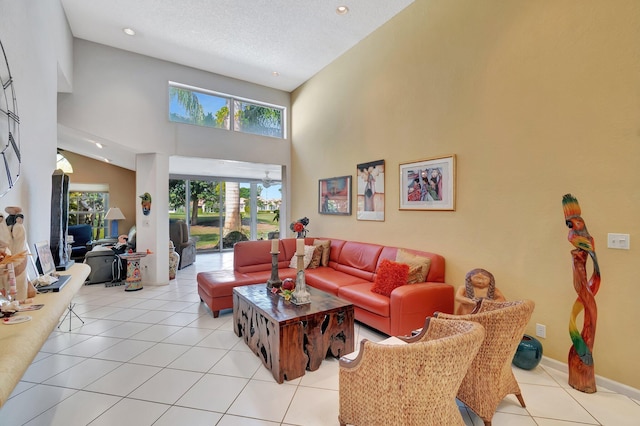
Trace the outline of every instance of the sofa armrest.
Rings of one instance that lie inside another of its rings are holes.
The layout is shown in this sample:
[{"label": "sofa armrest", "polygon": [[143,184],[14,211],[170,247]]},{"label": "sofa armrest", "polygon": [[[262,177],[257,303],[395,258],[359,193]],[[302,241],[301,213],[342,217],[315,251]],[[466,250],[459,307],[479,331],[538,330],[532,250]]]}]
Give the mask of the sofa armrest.
[{"label": "sofa armrest", "polygon": [[418,329],[424,325],[425,318],[433,315],[436,311],[449,313],[453,313],[454,307],[454,295],[455,291],[452,285],[444,283],[426,282],[428,283],[407,284],[394,289],[390,298],[390,314],[391,320],[390,331],[390,335],[394,336],[410,334],[412,330]]}]

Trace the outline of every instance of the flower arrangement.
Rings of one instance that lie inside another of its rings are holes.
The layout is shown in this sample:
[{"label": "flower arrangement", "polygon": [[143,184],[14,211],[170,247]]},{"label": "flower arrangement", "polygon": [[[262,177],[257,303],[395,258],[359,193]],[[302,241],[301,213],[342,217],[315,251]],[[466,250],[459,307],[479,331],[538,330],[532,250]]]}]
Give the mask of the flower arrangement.
[{"label": "flower arrangement", "polygon": [[283,281],[281,288],[274,287],[271,289],[271,293],[278,294],[283,297],[286,301],[290,300],[295,289],[295,282],[292,278],[288,278]]},{"label": "flower arrangement", "polygon": [[298,237],[305,237],[307,233],[307,231],[306,227],[307,227],[309,223],[309,219],[308,217],[304,217],[296,221],[291,223],[290,225],[290,229],[294,232],[296,232]]}]

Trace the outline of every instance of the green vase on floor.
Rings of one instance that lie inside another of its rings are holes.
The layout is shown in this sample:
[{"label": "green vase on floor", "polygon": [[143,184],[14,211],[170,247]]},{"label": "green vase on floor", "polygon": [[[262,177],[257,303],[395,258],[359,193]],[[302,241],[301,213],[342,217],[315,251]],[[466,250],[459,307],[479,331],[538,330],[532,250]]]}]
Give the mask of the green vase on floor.
[{"label": "green vase on floor", "polygon": [[518,367],[527,370],[533,369],[538,365],[542,358],[543,354],[543,350],[541,342],[533,336],[527,335],[525,334],[519,344],[513,359],[512,363]]}]

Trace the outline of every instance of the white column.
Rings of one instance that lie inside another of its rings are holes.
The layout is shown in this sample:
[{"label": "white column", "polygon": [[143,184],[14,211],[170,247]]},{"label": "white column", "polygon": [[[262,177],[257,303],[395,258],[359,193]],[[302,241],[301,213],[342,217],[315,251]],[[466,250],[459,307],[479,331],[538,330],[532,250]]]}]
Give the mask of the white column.
[{"label": "white column", "polygon": [[[167,154],[151,153],[151,154],[136,154],[136,226],[137,232],[136,251],[141,252],[151,251],[152,253],[141,260],[142,280],[144,285],[169,285],[169,215],[168,211],[169,195],[168,183],[169,177],[169,159]],[[150,212],[147,216],[143,214],[140,196],[146,193],[150,193],[152,202]]]}]

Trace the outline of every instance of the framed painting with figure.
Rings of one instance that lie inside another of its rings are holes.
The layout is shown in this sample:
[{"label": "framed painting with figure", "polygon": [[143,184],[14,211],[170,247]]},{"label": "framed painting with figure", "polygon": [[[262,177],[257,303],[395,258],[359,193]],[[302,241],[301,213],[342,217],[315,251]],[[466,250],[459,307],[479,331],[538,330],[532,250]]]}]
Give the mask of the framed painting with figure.
[{"label": "framed painting with figure", "polygon": [[430,158],[412,162],[400,163],[400,205],[399,210],[442,210],[455,211],[455,154],[441,157]]},{"label": "framed painting with figure", "polygon": [[339,215],[351,215],[351,196],[352,176],[337,177],[319,180],[319,185],[318,210],[320,214]]},{"label": "framed painting with figure", "polygon": [[385,160],[372,161],[372,162],[357,164],[357,220],[384,221],[385,191],[384,175],[385,171]]}]

